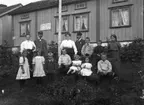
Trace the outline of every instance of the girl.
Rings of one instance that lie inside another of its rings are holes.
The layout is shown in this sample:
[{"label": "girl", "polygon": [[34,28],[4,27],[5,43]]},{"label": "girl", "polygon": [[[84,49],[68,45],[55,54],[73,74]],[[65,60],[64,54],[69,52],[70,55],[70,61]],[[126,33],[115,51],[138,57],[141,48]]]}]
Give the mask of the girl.
[{"label": "girl", "polygon": [[22,55],[19,59],[19,65],[20,65],[16,78],[16,80],[19,80],[20,86],[21,91],[24,87],[25,81],[30,78],[30,72],[29,67],[28,60],[26,56],[27,56],[27,50],[23,50]]},{"label": "girl", "polygon": [[[113,69],[116,74],[117,75],[119,74],[120,66],[120,50],[121,46],[119,42],[117,42],[117,36],[114,34],[113,33],[110,37],[110,40],[112,41],[108,41],[108,49],[109,57],[113,60],[111,60],[113,68]],[[116,76],[116,79],[119,79],[118,76]]]},{"label": "girl", "polygon": [[37,78],[37,82],[38,86],[40,84],[42,84],[42,77],[46,76],[44,69],[45,59],[42,55],[43,54],[39,51],[38,50],[37,54],[33,59],[33,66],[34,72],[33,73],[33,77],[36,77]]},{"label": "girl", "polygon": [[99,81],[99,79],[98,75],[92,72],[91,67],[92,69],[92,65],[89,61],[89,59],[87,56],[85,59],[85,64],[84,62],[81,66],[82,70],[81,69],[80,74],[83,78],[84,76],[84,80],[85,79],[89,82],[96,85]]},{"label": "girl", "polygon": [[91,76],[92,72],[91,67],[92,69],[92,65],[89,61],[89,58],[87,56],[85,59],[85,63],[82,64],[81,67],[82,68],[80,72],[81,75],[84,76]]},{"label": "girl", "polygon": [[68,75],[71,71],[72,74],[76,72],[79,72],[81,69],[81,67],[82,61],[78,59],[80,59],[79,55],[75,55],[74,59],[75,58],[76,59],[72,61],[72,65],[67,73]]}]

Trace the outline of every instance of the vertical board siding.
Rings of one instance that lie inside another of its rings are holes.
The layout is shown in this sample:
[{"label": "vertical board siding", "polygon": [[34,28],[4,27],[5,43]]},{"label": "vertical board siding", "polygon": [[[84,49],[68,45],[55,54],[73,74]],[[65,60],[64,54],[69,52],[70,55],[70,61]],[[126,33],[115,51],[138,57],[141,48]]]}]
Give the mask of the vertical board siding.
[{"label": "vertical board siding", "polygon": [[2,43],[2,29],[3,31],[2,23],[2,19],[0,17],[0,46]]},{"label": "vertical board siding", "polygon": [[29,18],[27,19],[21,19],[21,15],[23,14],[17,15],[16,14],[13,18],[13,22],[14,32],[15,41],[14,39],[14,46],[18,46],[22,43],[21,42],[25,40],[25,37],[20,37],[20,22],[26,21],[30,21],[30,28],[31,32],[30,30],[31,39],[34,40],[35,40],[36,36],[35,26],[36,28],[35,23],[35,18],[36,20],[35,16],[35,12],[31,12],[33,13],[29,13]]},{"label": "vertical board siding", "polygon": [[[140,12],[141,12],[140,7],[142,7],[143,3],[143,0],[129,0],[128,2],[118,3],[112,4],[112,0],[100,0],[100,14],[101,18],[100,23],[101,21],[100,26],[101,31],[100,29],[100,31],[101,35],[100,33],[100,38],[102,41],[106,41],[106,37],[108,37],[112,34],[115,33],[117,36],[119,41],[129,40],[133,40],[136,37],[143,38],[143,18]],[[117,28],[111,29],[109,28],[110,24],[110,9],[107,8],[111,7],[127,5],[129,4],[134,4],[131,7],[131,25],[133,26],[126,28]]]}]

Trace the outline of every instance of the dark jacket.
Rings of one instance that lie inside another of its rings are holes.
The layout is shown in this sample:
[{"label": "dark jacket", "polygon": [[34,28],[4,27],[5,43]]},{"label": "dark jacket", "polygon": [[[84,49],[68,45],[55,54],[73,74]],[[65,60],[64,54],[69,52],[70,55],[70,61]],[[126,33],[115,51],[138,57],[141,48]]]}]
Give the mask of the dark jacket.
[{"label": "dark jacket", "polygon": [[47,56],[48,51],[47,46],[47,42],[43,39],[41,39],[41,41],[38,39],[34,41],[35,45],[36,45],[36,49],[41,51],[45,57],[46,56]]},{"label": "dark jacket", "polygon": [[85,40],[81,39],[82,40],[77,40],[75,43],[78,51],[78,55],[81,55],[81,50],[84,44],[85,44]]}]

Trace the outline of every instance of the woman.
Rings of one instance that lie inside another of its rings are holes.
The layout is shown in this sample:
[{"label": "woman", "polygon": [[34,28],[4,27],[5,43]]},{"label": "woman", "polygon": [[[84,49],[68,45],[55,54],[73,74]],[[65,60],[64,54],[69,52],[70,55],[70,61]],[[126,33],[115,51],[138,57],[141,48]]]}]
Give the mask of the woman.
[{"label": "woman", "polygon": [[117,76],[119,75],[120,65],[120,50],[121,46],[119,42],[117,40],[117,36],[114,34],[113,33],[110,37],[111,41],[108,41],[108,50],[109,56],[111,59],[112,64],[114,72],[115,72]]},{"label": "woman", "polygon": [[32,63],[33,53],[36,49],[36,46],[34,42],[30,40],[30,35],[26,35],[26,40],[21,43],[20,47],[20,51],[21,53],[25,50],[27,50],[27,57],[30,68],[32,71]]},{"label": "woman", "polygon": [[66,49],[67,54],[71,57],[72,60],[73,58],[75,53],[76,56],[77,52],[77,49],[75,44],[76,43],[69,38],[71,38],[71,34],[70,33],[66,33],[65,36],[66,39],[62,41],[61,45],[60,46],[61,51],[62,49]]}]

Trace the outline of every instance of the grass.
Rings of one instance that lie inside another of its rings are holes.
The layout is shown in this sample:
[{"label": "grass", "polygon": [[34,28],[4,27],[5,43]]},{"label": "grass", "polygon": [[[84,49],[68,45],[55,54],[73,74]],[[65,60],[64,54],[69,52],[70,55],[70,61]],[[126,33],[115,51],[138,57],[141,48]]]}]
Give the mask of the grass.
[{"label": "grass", "polygon": [[[51,94],[51,91],[56,89],[52,89],[54,84],[50,83],[48,83],[47,78],[46,76],[44,79],[44,83],[45,85],[48,84],[47,87],[43,88],[43,87],[36,86],[35,79],[29,80],[27,82],[24,91],[20,92],[19,85],[17,81],[15,79],[15,75],[17,74],[12,74],[14,75],[3,78],[0,82],[0,91],[3,89],[5,90],[5,93],[3,94],[0,92],[0,105],[61,105],[56,103],[52,100],[61,100],[59,99],[63,97],[63,101],[65,96],[61,95],[60,98],[57,94],[55,95]],[[90,84],[84,85],[85,84],[84,81],[81,85],[79,82],[78,84],[73,84],[73,85],[68,87],[68,89],[78,86],[79,89],[80,87],[80,90],[84,90],[85,92],[85,86],[88,91],[86,93],[82,92],[79,95],[83,94],[86,98],[89,91],[89,95],[88,97],[92,96],[92,98],[94,94],[95,97],[94,91],[103,91],[101,95],[102,97],[107,96],[114,96],[110,98],[118,102],[121,95],[122,97],[123,94],[130,93],[128,92],[132,90],[128,90],[132,87],[132,80],[128,78],[124,78],[117,84],[118,83],[114,80],[112,83],[112,85],[111,85],[106,83],[106,82],[99,84],[101,85],[95,86]],[[129,77],[131,73],[133,73],[137,69],[133,67],[130,66],[132,65],[124,64],[120,66],[122,67],[121,72],[121,73],[123,77]],[[118,96],[115,94],[119,94],[116,92],[114,92],[114,95],[112,95],[113,93],[109,91],[109,87],[113,86],[126,90],[127,91],[122,93],[122,92],[118,93],[121,94]],[[72,101],[65,100],[65,102],[68,101],[66,105],[75,105],[71,103]],[[59,82],[61,86],[63,83],[64,82],[57,81],[55,82]],[[73,102],[75,100],[77,99],[74,97],[73,97],[72,98]],[[122,105],[117,103],[113,105]],[[90,105],[87,103],[85,102],[86,105]],[[79,96],[75,96],[78,98],[80,98]],[[83,104],[77,104],[80,105],[85,105]],[[104,104],[98,104],[101,105],[106,105]],[[96,104],[91,104],[94,105],[98,105]],[[69,80],[66,81],[69,82]],[[102,90],[97,90],[100,89]],[[66,96],[65,99],[67,98]],[[82,82],[81,80],[80,82]],[[93,93],[92,92],[93,90]]]}]

